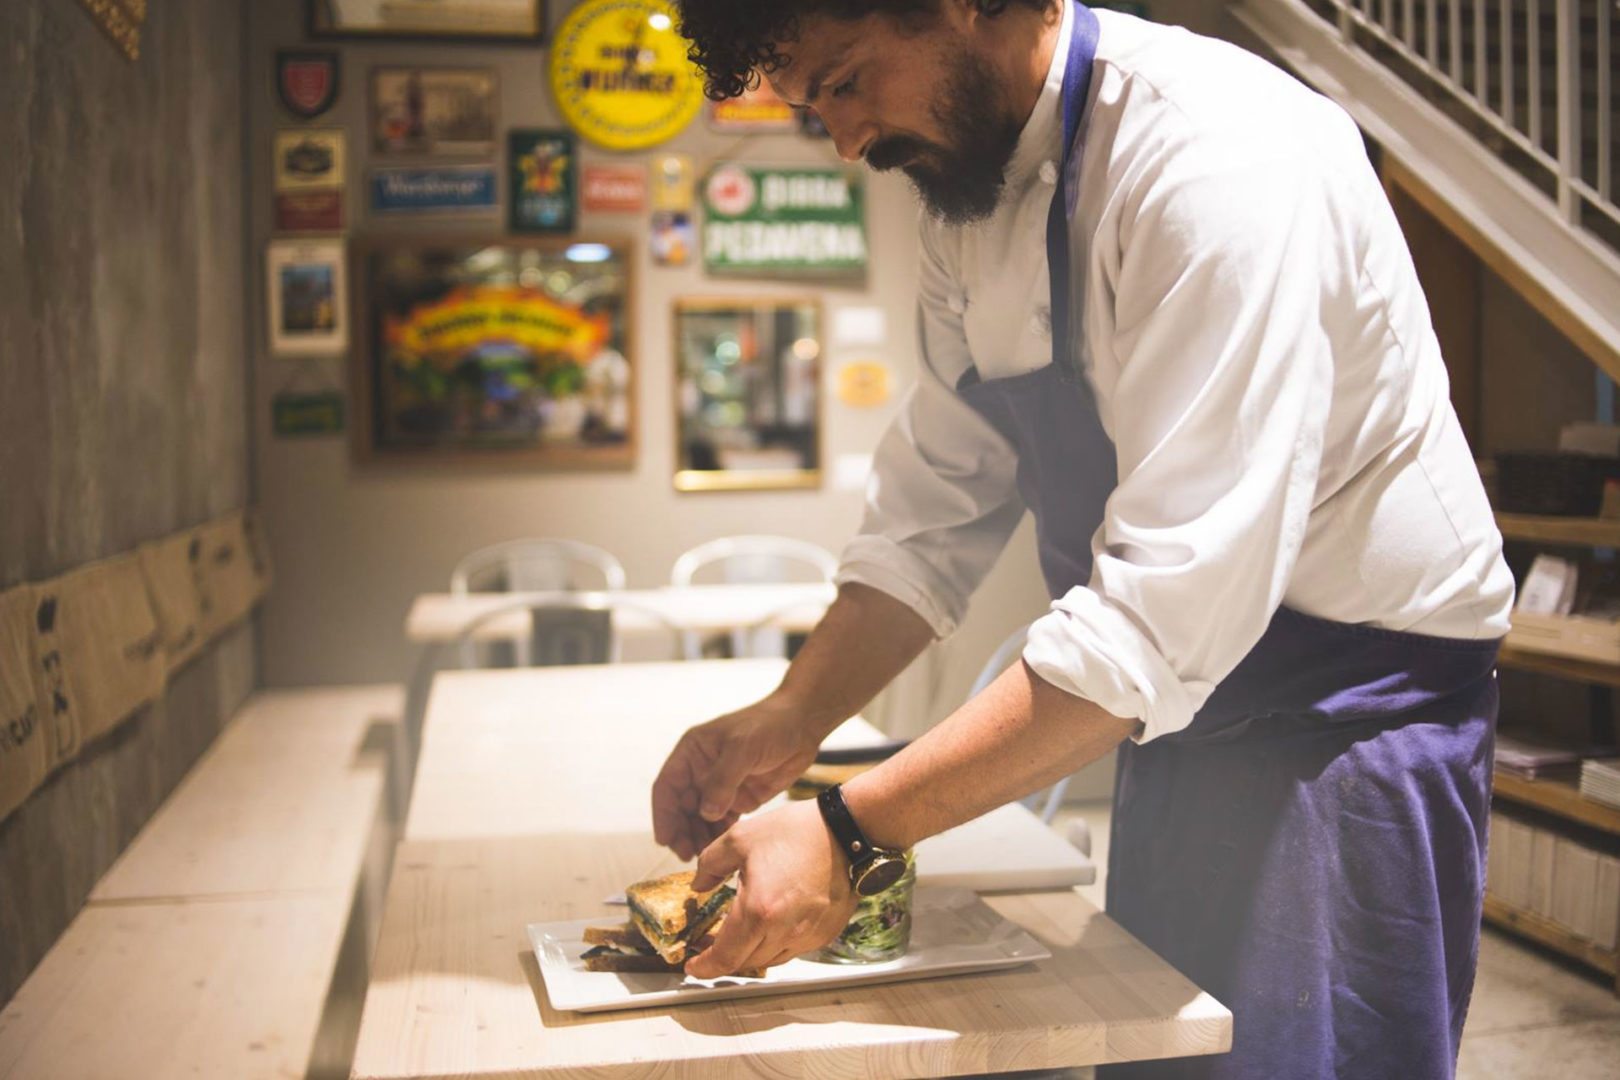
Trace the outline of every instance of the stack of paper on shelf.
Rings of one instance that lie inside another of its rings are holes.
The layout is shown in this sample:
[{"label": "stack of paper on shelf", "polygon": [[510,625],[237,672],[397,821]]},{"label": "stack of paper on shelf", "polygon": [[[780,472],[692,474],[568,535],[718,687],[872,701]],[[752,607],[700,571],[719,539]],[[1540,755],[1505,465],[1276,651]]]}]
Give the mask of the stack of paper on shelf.
[{"label": "stack of paper on shelf", "polygon": [[1525,738],[1499,734],[1496,743],[1496,766],[1506,772],[1527,779],[1535,779],[1561,775],[1572,777],[1581,760],[1581,753],[1574,748],[1541,743]]},{"label": "stack of paper on shelf", "polygon": [[1620,758],[1588,759],[1582,763],[1580,779],[1580,792],[1586,797],[1611,806],[1620,807]]},{"label": "stack of paper on shelf", "polygon": [[1581,842],[1493,810],[1487,869],[1487,890],[1503,904],[1547,919],[1569,932],[1604,949],[1615,949],[1620,942],[1620,858],[1592,849]]}]

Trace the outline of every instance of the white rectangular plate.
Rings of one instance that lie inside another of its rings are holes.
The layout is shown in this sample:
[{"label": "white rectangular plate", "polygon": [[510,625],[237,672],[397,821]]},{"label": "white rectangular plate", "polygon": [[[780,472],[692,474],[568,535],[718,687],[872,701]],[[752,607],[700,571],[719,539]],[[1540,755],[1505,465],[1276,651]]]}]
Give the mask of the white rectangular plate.
[{"label": "white rectangular plate", "polygon": [[589,947],[582,941],[585,927],[613,922],[611,916],[593,920],[528,924],[527,930],[553,1008],[589,1013],[733,998],[762,996],[918,979],[1010,967],[1050,958],[1050,952],[1020,928],[1000,916],[969,890],[957,888],[919,888],[915,894],[911,945],[905,957],[879,964],[843,965],[797,959],[770,969],[762,979],[699,980],[677,974],[587,972],[580,957]]}]

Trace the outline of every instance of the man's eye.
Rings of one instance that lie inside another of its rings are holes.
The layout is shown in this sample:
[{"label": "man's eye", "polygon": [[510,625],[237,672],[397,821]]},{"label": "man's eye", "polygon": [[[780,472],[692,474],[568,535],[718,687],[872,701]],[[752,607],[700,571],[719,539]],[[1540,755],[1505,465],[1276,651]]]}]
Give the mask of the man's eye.
[{"label": "man's eye", "polygon": [[853,92],[856,80],[854,76],[851,77],[836,85],[830,91],[833,97],[838,98],[844,97]]}]

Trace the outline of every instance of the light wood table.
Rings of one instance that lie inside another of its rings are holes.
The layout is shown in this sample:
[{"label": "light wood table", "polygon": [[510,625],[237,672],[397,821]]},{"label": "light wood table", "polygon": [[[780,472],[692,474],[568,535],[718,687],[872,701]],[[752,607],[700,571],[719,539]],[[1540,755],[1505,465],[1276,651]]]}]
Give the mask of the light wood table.
[{"label": "light wood table", "polygon": [[[404,630],[410,642],[428,644],[454,641],[469,624],[482,615],[519,602],[545,602],[623,605],[615,614],[615,624],[623,633],[661,630],[657,616],[683,631],[711,633],[756,627],[769,620],[772,626],[789,631],[807,631],[813,628],[837,594],[830,583],[708,585],[594,592],[523,592],[421,595],[416,598],[407,616]],[[520,609],[482,625],[475,636],[489,640],[512,640],[527,636],[530,620]]]},{"label": "light wood table", "polygon": [[649,837],[647,792],[652,770],[683,727],[754,699],[776,683],[781,661],[728,662],[452,673],[435,681],[406,842],[399,847],[355,1058],[354,1077],[397,1080],[449,1076],[725,1078],[793,1075],[907,1077],[1057,1067],[1221,1052],[1230,1047],[1231,1014],[1070,890],[999,895],[987,900],[1053,950],[1053,959],[1010,971],[883,986],[593,1015],[553,1011],[524,934],[525,923],[589,917],[618,922],[624,911],[602,901],[625,884],[674,863]]}]

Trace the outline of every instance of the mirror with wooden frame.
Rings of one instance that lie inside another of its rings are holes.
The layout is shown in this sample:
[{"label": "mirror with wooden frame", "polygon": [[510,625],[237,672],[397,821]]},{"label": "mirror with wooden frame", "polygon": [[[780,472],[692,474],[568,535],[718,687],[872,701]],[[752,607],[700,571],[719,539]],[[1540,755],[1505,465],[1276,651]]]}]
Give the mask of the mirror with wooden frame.
[{"label": "mirror with wooden frame", "polygon": [[674,486],[681,491],[754,490],[818,487],[820,483],[822,419],[820,377],[823,349],[821,304],[811,296],[773,297],[685,298],[675,302],[674,319],[677,407],[677,463]]}]

